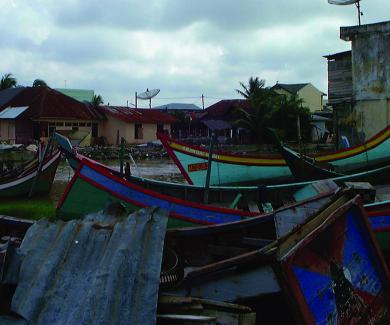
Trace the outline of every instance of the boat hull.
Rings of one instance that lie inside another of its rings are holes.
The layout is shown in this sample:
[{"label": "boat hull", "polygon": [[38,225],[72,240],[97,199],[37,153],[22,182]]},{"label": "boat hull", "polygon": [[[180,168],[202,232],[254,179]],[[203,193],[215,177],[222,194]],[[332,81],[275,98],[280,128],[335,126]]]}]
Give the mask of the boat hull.
[{"label": "boat hull", "polygon": [[158,206],[167,210],[170,212],[168,227],[185,227],[197,225],[206,225],[238,221],[243,218],[258,215],[257,213],[217,207],[186,201],[155,192],[138,186],[120,178],[110,173],[106,169],[87,160],[83,160],[65,191],[58,205],[57,212],[58,216],[65,219],[79,218],[89,213],[98,211],[102,209],[110,202],[119,202],[130,212],[149,206]]},{"label": "boat hull", "polygon": [[[37,173],[38,165],[34,170],[30,172],[23,176],[2,184],[0,184],[0,198],[7,198],[24,196],[29,194],[31,188],[36,177]],[[45,194],[49,192],[51,188],[60,158],[60,152],[58,151],[47,160],[44,164],[41,172],[38,179],[35,184],[34,189],[34,194]]]},{"label": "boat hull", "polygon": [[[220,152],[212,153],[211,176],[210,185],[218,185],[250,182],[277,183],[290,181],[294,178],[288,167],[286,162],[282,157],[268,156],[264,155],[259,157],[244,155],[236,155]],[[324,163],[331,164],[336,171],[342,174],[351,173],[374,168],[387,164],[390,160],[390,127],[388,127],[364,143],[353,147],[327,154],[316,155],[312,156],[319,164]],[[182,142],[174,140],[165,135],[159,135],[159,138],[170,156],[176,164],[189,184],[205,186],[205,182],[208,164],[208,151],[203,148],[186,144]]]},{"label": "boat hull", "polygon": [[381,202],[372,203],[365,206],[368,216],[369,220],[374,231],[381,248],[384,253],[385,257],[387,257],[388,262],[390,262],[390,201],[385,201]]}]

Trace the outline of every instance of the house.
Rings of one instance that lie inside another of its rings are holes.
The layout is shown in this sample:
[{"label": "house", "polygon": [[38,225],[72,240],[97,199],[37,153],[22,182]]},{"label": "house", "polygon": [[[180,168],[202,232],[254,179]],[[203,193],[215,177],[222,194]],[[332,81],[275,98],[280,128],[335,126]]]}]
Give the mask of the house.
[{"label": "house", "polygon": [[355,117],[355,126],[365,140],[386,127],[390,124],[390,36],[390,21],[378,23],[357,26],[343,27],[340,28],[340,38],[345,41],[350,41],[352,45],[351,65],[352,69],[352,93],[353,109]]},{"label": "house", "polygon": [[296,95],[304,101],[304,106],[309,108],[311,112],[320,111],[323,109],[323,98],[326,94],[319,90],[310,83],[294,84],[288,84],[276,83],[271,89],[275,91],[276,93],[287,96]]},{"label": "house", "polygon": [[312,132],[311,133],[311,139],[313,142],[324,143],[328,140],[330,133],[326,124],[330,124],[332,120],[329,118],[320,115],[314,114],[312,114],[311,119]]},{"label": "house", "polygon": [[101,136],[105,137],[108,144],[119,144],[120,138],[124,138],[128,143],[135,144],[144,143],[157,140],[156,133],[159,132],[166,132],[170,133],[172,123],[176,122],[176,118],[170,115],[155,109],[143,109],[118,106],[99,106],[99,111],[106,116],[106,120],[101,123],[100,128]]},{"label": "house", "polygon": [[243,99],[232,99],[228,100],[221,100],[210,106],[204,111],[203,110],[199,118],[200,122],[203,124],[203,128],[206,127],[209,134],[212,130],[218,133],[220,140],[225,138],[228,139],[239,139],[239,143],[243,141],[243,137],[246,137],[246,131],[236,126],[234,122],[238,119],[237,109],[241,108],[244,109],[248,109],[250,106],[250,101]]},{"label": "house", "polygon": [[18,87],[0,91],[0,140],[15,143],[28,144],[43,137],[48,137],[55,130],[65,133],[79,131],[90,135],[94,138],[99,137],[99,122],[104,119],[103,115],[94,109],[91,105],[84,103],[78,101],[55,90],[48,87]]},{"label": "house", "polygon": [[160,105],[153,108],[165,112],[170,113],[179,111],[186,112],[190,112],[203,110],[200,107],[194,104],[182,103],[170,103],[168,104]]}]

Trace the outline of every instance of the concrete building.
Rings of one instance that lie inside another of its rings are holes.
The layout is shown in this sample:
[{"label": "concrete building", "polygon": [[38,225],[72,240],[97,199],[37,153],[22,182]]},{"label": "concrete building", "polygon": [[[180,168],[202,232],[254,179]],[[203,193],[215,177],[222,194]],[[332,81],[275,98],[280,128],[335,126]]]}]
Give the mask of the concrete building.
[{"label": "concrete building", "polygon": [[99,106],[98,110],[106,116],[106,120],[100,124],[100,135],[106,137],[107,143],[112,145],[119,144],[120,138],[124,138],[127,143],[136,144],[146,143],[152,141],[157,140],[156,133],[159,132],[170,132],[172,123],[176,122],[176,119],[172,116],[154,109],[136,109],[128,107],[110,106]]},{"label": "concrete building", "polygon": [[340,28],[340,38],[346,41],[351,41],[352,45],[352,90],[353,108],[356,114],[358,130],[364,133],[365,138],[370,137],[390,124],[390,25],[390,21],[365,25]]},{"label": "concrete building", "polygon": [[326,94],[319,90],[310,83],[294,84],[286,84],[278,83],[271,88],[271,89],[280,94],[288,96],[296,95],[304,101],[304,106],[309,108],[311,112],[320,111],[323,109],[323,98]]}]

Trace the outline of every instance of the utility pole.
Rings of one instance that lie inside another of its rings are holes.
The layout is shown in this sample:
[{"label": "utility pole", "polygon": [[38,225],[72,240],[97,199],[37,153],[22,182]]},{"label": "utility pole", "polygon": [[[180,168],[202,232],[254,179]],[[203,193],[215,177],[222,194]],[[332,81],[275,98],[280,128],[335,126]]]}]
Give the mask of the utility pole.
[{"label": "utility pole", "polygon": [[360,5],[360,0],[355,3],[358,11],[358,21],[360,27],[361,24],[361,16],[364,14],[361,12]]},{"label": "utility pole", "polygon": [[202,99],[202,108],[204,111],[204,97],[203,93],[201,97]]},{"label": "utility pole", "polygon": [[137,110],[137,100],[138,96],[137,98],[137,92],[135,92],[135,107]]}]

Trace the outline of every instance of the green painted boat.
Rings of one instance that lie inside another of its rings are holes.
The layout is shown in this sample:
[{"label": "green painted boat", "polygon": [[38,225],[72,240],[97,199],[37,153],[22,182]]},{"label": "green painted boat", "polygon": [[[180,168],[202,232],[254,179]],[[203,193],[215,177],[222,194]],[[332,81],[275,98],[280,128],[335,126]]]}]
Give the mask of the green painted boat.
[{"label": "green painted boat", "polygon": [[39,167],[38,159],[33,161],[16,175],[8,176],[3,179],[0,179],[0,198],[6,198],[26,196],[30,193],[31,188],[34,187],[33,192],[36,194],[45,194],[50,191],[54,178],[61,154],[60,150],[54,150],[51,154],[46,157],[42,165],[42,169],[39,174],[39,178],[36,178]]},{"label": "green painted boat", "polygon": [[[269,184],[274,183],[285,183],[293,181],[293,176],[289,169],[285,160],[279,155],[265,155],[257,156],[233,154],[215,151],[212,155],[211,172],[210,185],[216,185],[246,183],[265,183]],[[390,163],[390,126],[389,126],[362,144],[345,149],[329,153],[324,153],[311,156],[320,167],[323,164],[331,165],[336,173],[341,174],[351,174],[380,167]],[[166,149],[169,155],[176,164],[186,180],[190,184],[204,186],[208,167],[208,161],[209,151],[203,147],[195,146],[170,138],[167,134],[159,134],[158,137]]]}]

